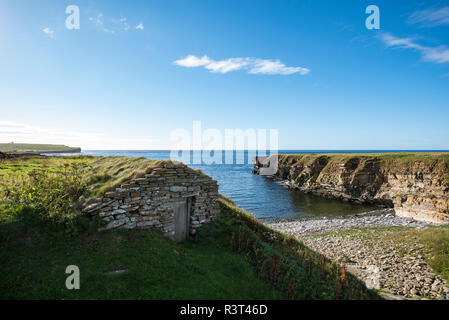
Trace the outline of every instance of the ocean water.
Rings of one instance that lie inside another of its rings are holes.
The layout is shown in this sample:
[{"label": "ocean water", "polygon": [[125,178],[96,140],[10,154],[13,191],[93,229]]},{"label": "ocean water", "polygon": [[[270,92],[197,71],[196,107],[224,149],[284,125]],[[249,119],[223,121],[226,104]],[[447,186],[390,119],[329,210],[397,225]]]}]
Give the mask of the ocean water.
[{"label": "ocean water", "polygon": [[[225,162],[224,153],[222,159],[222,164],[189,164],[190,167],[199,168],[218,182],[219,192],[233,200],[238,206],[252,213],[259,219],[267,221],[290,219],[297,219],[315,217],[351,215],[375,209],[375,207],[344,202],[337,200],[331,200],[288,189],[279,183],[265,177],[252,174],[252,153],[248,156],[248,151],[234,151],[232,164],[227,164],[231,161]],[[80,153],[85,155],[100,156],[117,156],[140,157],[159,160],[170,159],[170,151],[163,150],[157,151],[103,151],[87,150]],[[361,152],[363,151],[340,150],[324,150],[319,151],[307,150],[279,150],[278,154],[311,153]],[[380,150],[368,150],[362,152],[387,152]]]}]

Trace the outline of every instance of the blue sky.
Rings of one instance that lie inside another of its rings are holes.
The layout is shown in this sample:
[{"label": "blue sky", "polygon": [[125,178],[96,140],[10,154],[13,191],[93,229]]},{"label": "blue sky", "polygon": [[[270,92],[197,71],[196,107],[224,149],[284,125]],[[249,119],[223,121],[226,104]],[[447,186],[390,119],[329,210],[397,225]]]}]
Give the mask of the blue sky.
[{"label": "blue sky", "polygon": [[[62,143],[89,149],[167,149],[171,148],[170,134],[176,129],[192,130],[193,121],[200,120],[204,129],[279,129],[279,149],[449,149],[449,3],[442,1],[232,1],[195,0],[173,1],[30,1],[2,0],[0,4],[0,142]],[[372,3],[380,8],[380,30],[367,30],[365,8]],[[77,5],[80,10],[80,30],[68,30],[65,26],[67,5]]]}]

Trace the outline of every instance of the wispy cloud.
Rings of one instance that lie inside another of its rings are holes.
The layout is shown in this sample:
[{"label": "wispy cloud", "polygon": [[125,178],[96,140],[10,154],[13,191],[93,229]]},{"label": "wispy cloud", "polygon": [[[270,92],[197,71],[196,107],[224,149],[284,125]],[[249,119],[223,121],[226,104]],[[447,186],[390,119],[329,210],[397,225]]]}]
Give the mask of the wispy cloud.
[{"label": "wispy cloud", "polygon": [[113,20],[118,26],[118,27],[124,31],[128,31],[130,28],[130,26],[127,21],[127,18],[120,18],[118,22],[114,20]]},{"label": "wispy cloud", "polygon": [[51,29],[47,27],[46,27],[42,29],[43,33],[44,33],[50,37],[52,39],[54,39],[54,31]]},{"label": "wispy cloud", "polygon": [[224,74],[232,71],[236,71],[241,69],[245,67],[250,63],[248,59],[240,58],[229,58],[229,59],[217,61],[212,60],[206,65],[204,67],[212,72],[215,72]]},{"label": "wispy cloud", "polygon": [[254,65],[249,71],[249,73],[254,74],[272,74],[287,75],[296,73],[304,75],[310,72],[310,70],[306,68],[300,67],[288,67],[284,64],[278,60],[254,59]]},{"label": "wispy cloud", "polygon": [[[97,26],[101,30],[106,33],[114,34],[114,35],[120,32],[126,32],[130,30],[131,26],[126,17],[118,18],[120,19],[112,18],[105,18],[103,14],[99,13],[96,17],[90,17],[89,20]],[[143,23],[139,23],[135,28],[136,29],[141,30],[145,29]]]},{"label": "wispy cloud", "polygon": [[95,17],[90,17],[89,20],[90,21],[92,22],[104,32],[107,33],[115,34],[116,32],[113,30],[105,26],[102,13],[100,13]]},{"label": "wispy cloud", "polygon": [[193,55],[189,55],[184,58],[175,61],[174,63],[179,66],[187,67],[191,68],[196,67],[203,67],[212,72],[225,74],[226,73],[239,70],[245,70],[250,74],[288,75],[297,73],[301,75],[305,75],[311,71],[309,69],[302,67],[289,67],[287,66],[279,60],[275,60],[255,58],[245,57],[247,58],[230,58],[222,60],[214,60],[205,55],[201,57]]},{"label": "wispy cloud", "polygon": [[185,67],[196,67],[208,65],[211,61],[208,56],[204,56],[200,58],[196,56],[192,55],[188,55],[186,58],[180,59],[175,61],[175,64]]},{"label": "wispy cloud", "polygon": [[408,19],[408,23],[412,24],[416,24],[423,27],[433,27],[443,25],[449,25],[449,5],[448,7],[436,8],[431,8],[423,10],[417,11],[410,15]]},{"label": "wispy cloud", "polygon": [[14,138],[25,138],[29,139],[44,138],[58,139],[75,138],[98,138],[101,134],[94,133],[90,133],[70,132],[66,131],[50,130],[21,123],[8,121],[0,121],[0,137],[4,141],[6,137],[9,139],[14,140]]},{"label": "wispy cloud", "polygon": [[446,46],[441,46],[431,47],[422,45],[417,43],[415,39],[411,38],[402,38],[396,37],[388,33],[380,33],[380,38],[383,42],[383,43],[389,47],[394,47],[398,48],[411,49],[418,51],[421,55],[424,61],[436,63],[449,63],[449,48]]}]

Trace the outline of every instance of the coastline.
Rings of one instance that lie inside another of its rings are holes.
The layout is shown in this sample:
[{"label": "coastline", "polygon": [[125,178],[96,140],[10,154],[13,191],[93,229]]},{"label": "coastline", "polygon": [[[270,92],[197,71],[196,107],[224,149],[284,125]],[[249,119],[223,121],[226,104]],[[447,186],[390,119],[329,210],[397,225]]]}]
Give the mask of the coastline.
[{"label": "coastline", "polygon": [[424,221],[448,223],[449,219],[448,205],[449,201],[449,153],[443,152],[428,152],[426,153],[387,153],[353,154],[342,153],[326,154],[281,154],[264,157],[258,157],[254,159],[253,173],[282,182],[287,187],[326,198],[364,204],[379,205],[390,208],[394,208],[396,215]]},{"label": "coastline", "polygon": [[[265,222],[267,226],[284,234],[292,236],[306,245],[311,249],[342,265],[349,272],[365,283],[370,288],[377,290],[382,297],[389,300],[430,299],[442,299],[449,296],[449,284],[444,278],[432,270],[429,264],[432,254],[424,244],[418,240],[418,233],[448,224],[440,222],[419,220],[408,216],[400,216],[396,213],[395,208],[378,204],[380,209],[348,216],[309,218],[290,220]],[[297,189],[296,181],[292,179],[289,167],[286,172],[280,175],[266,176],[268,178],[290,190]],[[351,201],[355,199],[343,198],[340,200]],[[323,192],[321,196],[330,196]],[[306,187],[304,192],[309,191]]]},{"label": "coastline", "polygon": [[347,216],[335,217],[309,218],[287,221],[268,222],[267,225],[279,231],[292,235],[313,234],[318,233],[347,230],[356,227],[364,228],[365,227],[411,227],[420,229],[429,226],[433,226],[444,225],[440,223],[424,222],[409,218],[396,216],[393,209],[378,209],[380,210],[370,211],[364,213]]},{"label": "coastline", "polygon": [[382,209],[375,211],[350,216],[331,218],[316,218],[266,223],[267,226],[280,232],[294,237],[305,244],[311,249],[320,253],[344,266],[346,270],[364,282],[370,288],[376,289],[386,299],[400,300],[407,299],[439,299],[443,293],[449,294],[449,288],[446,281],[439,275],[432,271],[426,258],[429,254],[425,249],[424,245],[416,241],[416,237],[409,236],[415,230],[421,230],[442,225],[438,223],[425,222],[403,217],[396,216],[393,209]]}]

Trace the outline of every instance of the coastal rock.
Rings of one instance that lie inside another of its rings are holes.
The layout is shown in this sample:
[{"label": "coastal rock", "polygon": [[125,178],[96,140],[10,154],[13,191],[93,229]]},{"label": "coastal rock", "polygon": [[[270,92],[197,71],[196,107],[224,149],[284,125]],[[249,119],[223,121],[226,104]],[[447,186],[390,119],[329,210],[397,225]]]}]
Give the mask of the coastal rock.
[{"label": "coastal rock", "polygon": [[[432,272],[425,259],[424,246],[416,242],[413,238],[406,241],[399,241],[394,229],[380,229],[376,227],[405,226],[420,229],[425,228],[429,225],[424,222],[396,216],[390,217],[388,211],[355,217],[324,219],[314,219],[268,223],[269,227],[297,238],[310,248],[345,266],[348,272],[353,274],[361,280],[370,288],[378,289],[387,294],[388,299],[407,299],[411,298],[440,299],[449,290],[444,279]],[[361,226],[365,229],[356,229]]]},{"label": "coastal rock", "polygon": [[[282,181],[290,188],[325,197],[370,204],[376,204],[393,208],[398,216],[433,222],[449,222],[449,166],[446,155],[433,154],[425,156],[404,155],[410,157],[403,160],[387,155],[278,155],[278,170],[271,178]],[[268,161],[262,157],[255,157],[253,173],[258,174]]]}]

